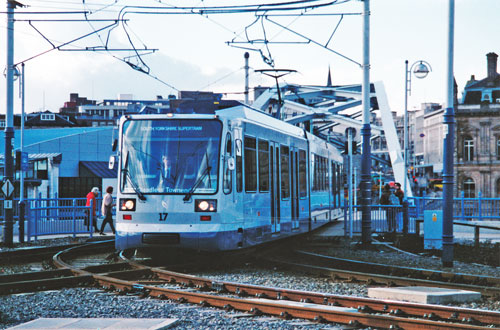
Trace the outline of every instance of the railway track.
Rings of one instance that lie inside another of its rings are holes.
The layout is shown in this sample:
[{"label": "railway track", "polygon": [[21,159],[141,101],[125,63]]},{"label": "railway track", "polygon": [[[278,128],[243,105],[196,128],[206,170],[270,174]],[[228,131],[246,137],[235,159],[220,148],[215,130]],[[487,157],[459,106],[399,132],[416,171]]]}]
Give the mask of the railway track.
[{"label": "railway track", "polygon": [[[437,287],[462,290],[477,291],[483,295],[499,299],[500,295],[500,278],[480,275],[462,274],[438,271],[418,268],[395,266],[338,258],[319,254],[307,251],[296,250],[289,254],[283,255],[280,257],[265,258],[270,262],[313,273],[329,276],[339,281],[362,282],[371,285],[404,286],[424,286]],[[302,260],[302,262],[296,262],[297,259]]]},{"label": "railway track", "polygon": [[53,259],[58,268],[68,270],[76,276],[91,276],[97,285],[120,294],[132,294],[201,305],[248,312],[255,315],[266,314],[286,318],[300,318],[324,322],[347,324],[357,328],[416,329],[483,329],[500,328],[500,313],[489,311],[419,304],[351,297],[311,292],[218,281],[170,271],[160,267],[149,266],[123,257],[123,262],[106,265],[96,265],[84,267],[75,266],[75,257],[83,255],[86,248],[82,246],[69,249],[55,255]]}]

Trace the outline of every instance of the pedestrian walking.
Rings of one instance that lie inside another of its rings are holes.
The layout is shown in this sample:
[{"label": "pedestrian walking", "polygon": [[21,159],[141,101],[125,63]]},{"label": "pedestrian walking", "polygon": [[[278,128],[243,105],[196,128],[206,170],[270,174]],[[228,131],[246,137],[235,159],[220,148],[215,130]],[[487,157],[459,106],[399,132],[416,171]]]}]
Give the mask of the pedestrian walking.
[{"label": "pedestrian walking", "polygon": [[106,189],[106,194],[103,198],[101,209],[101,211],[104,217],[104,219],[101,226],[100,233],[102,235],[106,235],[104,232],[105,227],[108,222],[112,230],[113,234],[115,234],[115,228],[113,224],[112,211],[113,205],[114,207],[112,194],[113,190],[113,187],[109,185]]}]

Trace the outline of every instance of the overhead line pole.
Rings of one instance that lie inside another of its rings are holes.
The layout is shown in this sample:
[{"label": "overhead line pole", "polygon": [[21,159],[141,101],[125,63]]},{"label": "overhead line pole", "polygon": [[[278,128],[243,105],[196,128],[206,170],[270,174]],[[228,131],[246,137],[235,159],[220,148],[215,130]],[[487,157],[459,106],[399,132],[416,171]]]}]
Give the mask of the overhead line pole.
[{"label": "overhead line pole", "polygon": [[[2,185],[7,184],[13,180],[13,170],[12,143],[14,135],[13,122],[13,100],[14,78],[14,10],[16,6],[16,2],[7,0],[7,54],[6,77],[6,123],[4,133],[5,131],[4,166],[4,181]],[[12,192],[6,189],[10,194],[5,196],[4,205],[4,217],[5,221],[4,228],[4,245],[8,247],[13,247],[13,220],[12,197]]]},{"label": "overhead line pole", "polygon": [[443,232],[442,237],[443,241],[442,264],[445,267],[453,267],[453,203],[454,163],[454,133],[455,125],[454,102],[454,86],[453,71],[454,49],[454,24],[455,0],[449,0],[448,48],[447,51],[448,58],[447,69],[447,97],[446,108],[443,117],[444,134],[443,159],[444,166],[443,169]]},{"label": "overhead line pole", "polygon": [[370,26],[369,22],[370,12],[369,0],[364,0],[363,19],[363,70],[362,93],[363,117],[363,125],[361,130],[362,146],[361,179],[360,189],[361,191],[362,225],[362,244],[366,245],[371,244],[371,153],[370,140],[371,136],[370,117],[370,58],[369,54],[370,46]]}]

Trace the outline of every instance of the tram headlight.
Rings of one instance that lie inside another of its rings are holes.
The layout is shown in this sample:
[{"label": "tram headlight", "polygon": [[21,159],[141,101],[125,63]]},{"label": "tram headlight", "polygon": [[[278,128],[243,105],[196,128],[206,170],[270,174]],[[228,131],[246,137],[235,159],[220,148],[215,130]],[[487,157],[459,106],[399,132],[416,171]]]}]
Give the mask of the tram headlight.
[{"label": "tram headlight", "polygon": [[195,202],[195,212],[217,212],[217,200],[207,199],[196,199]]},{"label": "tram headlight", "polygon": [[136,207],[136,200],[134,199],[129,198],[127,199],[121,198],[120,201],[120,210],[123,211],[135,211]]}]

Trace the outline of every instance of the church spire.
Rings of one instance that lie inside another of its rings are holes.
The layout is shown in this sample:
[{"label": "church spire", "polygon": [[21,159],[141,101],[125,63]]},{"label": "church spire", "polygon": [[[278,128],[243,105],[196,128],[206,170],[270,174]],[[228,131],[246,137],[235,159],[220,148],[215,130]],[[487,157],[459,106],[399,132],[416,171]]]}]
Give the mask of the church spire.
[{"label": "church spire", "polygon": [[330,70],[330,66],[329,64],[328,70],[327,85],[325,86],[330,87],[332,86],[331,74]]}]

